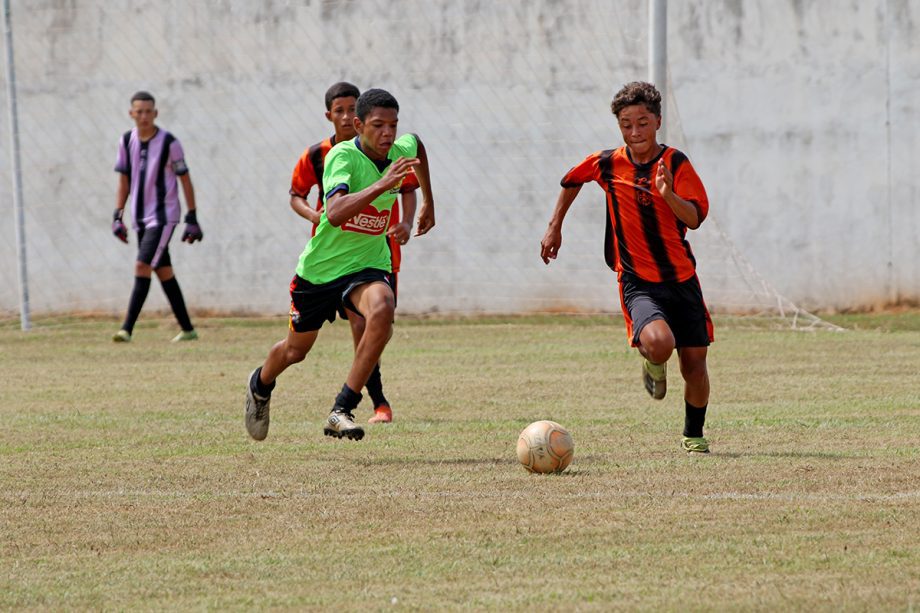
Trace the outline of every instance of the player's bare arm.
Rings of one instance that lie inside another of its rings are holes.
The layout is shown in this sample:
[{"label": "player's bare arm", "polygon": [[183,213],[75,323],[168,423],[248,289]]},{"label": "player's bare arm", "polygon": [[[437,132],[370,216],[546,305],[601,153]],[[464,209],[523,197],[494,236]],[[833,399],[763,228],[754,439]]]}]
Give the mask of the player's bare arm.
[{"label": "player's bare arm", "polygon": [[418,226],[415,235],[418,236],[425,234],[433,228],[435,224],[435,215],[434,200],[431,187],[430,176],[427,154],[426,150],[418,135],[415,135],[418,147],[417,154],[420,161],[419,167],[416,173],[423,198],[421,209],[419,213]]},{"label": "player's bare arm", "polygon": [[126,203],[130,190],[130,182],[128,176],[123,174],[119,174],[119,182],[116,194],[116,205],[113,217],[112,231],[115,236],[124,243],[128,243],[128,232],[127,228],[123,222],[123,217]]},{"label": "player's bare arm", "polygon": [[408,175],[419,163],[419,158],[400,158],[390,164],[384,176],[370,186],[353,194],[334,193],[326,203],[326,216],[332,226],[338,227],[359,213],[376,198],[396,185]]},{"label": "player's bare arm", "polygon": [[657,189],[673,212],[678,218],[691,229],[695,229],[699,227],[701,221],[699,217],[697,208],[691,203],[679,197],[673,190],[673,175],[664,163],[659,161],[655,178],[655,182]]},{"label": "player's bare arm", "polygon": [[411,239],[412,223],[415,215],[417,204],[417,198],[414,191],[410,191],[402,194],[401,199],[402,222],[391,227],[387,232],[387,236],[392,236],[401,244],[405,244]]},{"label": "player's bare arm", "polygon": [[116,210],[124,210],[130,190],[130,181],[128,176],[124,174],[119,174],[119,182],[116,193]]},{"label": "player's bare arm", "polygon": [[321,216],[321,212],[312,207],[306,200],[306,199],[296,195],[292,195],[290,201],[290,206],[298,215],[314,224],[318,224]]},{"label": "player's bare arm", "polygon": [[556,259],[562,242],[562,229],[563,221],[571,205],[574,201],[581,189],[581,185],[572,187],[566,187],[562,189],[559,195],[550,221],[547,229],[541,242],[541,257],[545,264],[549,264],[550,260]]},{"label": "player's bare arm", "polygon": [[181,184],[186,203],[187,210],[191,212],[196,210],[196,204],[194,190],[192,182],[188,173],[178,176]]}]

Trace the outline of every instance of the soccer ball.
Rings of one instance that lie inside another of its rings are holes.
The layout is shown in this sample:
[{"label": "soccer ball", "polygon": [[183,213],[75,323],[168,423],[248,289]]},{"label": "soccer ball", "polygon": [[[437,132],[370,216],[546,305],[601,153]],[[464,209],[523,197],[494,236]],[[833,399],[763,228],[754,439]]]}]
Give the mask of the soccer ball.
[{"label": "soccer ball", "polygon": [[522,431],[517,442],[517,456],[524,468],[533,473],[560,473],[566,469],[572,460],[574,451],[574,442],[569,432],[562,426],[554,421],[542,420],[531,424]]}]

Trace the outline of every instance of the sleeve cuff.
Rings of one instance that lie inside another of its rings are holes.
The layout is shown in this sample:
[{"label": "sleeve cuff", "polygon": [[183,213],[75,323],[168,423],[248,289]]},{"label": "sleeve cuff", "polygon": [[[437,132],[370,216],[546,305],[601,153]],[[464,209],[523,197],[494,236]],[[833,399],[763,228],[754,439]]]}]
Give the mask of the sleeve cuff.
[{"label": "sleeve cuff", "polygon": [[328,191],[327,191],[325,196],[325,200],[327,200],[333,195],[340,192],[344,192],[345,194],[349,193],[349,189],[347,184],[342,183],[337,185]]}]

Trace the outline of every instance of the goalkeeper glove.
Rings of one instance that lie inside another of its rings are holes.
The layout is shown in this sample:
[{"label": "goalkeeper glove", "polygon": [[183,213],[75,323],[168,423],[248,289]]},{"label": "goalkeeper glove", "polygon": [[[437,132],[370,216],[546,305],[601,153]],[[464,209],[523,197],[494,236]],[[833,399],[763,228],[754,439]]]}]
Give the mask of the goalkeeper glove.
[{"label": "goalkeeper glove", "polygon": [[112,229],[113,234],[124,243],[128,243],[128,231],[122,220],[124,209],[116,209],[113,216]]},{"label": "goalkeeper glove", "polygon": [[181,240],[190,244],[203,239],[203,232],[198,224],[195,209],[187,212],[184,219],[186,227]]}]

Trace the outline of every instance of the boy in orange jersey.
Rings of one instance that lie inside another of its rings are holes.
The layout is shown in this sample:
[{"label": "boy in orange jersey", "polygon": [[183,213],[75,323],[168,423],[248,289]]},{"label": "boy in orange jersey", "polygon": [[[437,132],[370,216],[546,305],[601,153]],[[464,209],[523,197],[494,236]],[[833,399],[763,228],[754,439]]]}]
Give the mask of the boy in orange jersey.
[{"label": "boy in orange jersey", "polygon": [[[307,148],[296,163],[292,176],[290,205],[295,212],[313,224],[312,230],[314,234],[320,219],[324,190],[322,183],[325,157],[335,144],[355,138],[357,134],[354,124],[356,101],[361,92],[352,83],[340,82],[330,87],[325,94],[326,118],[333,124],[335,131],[334,135]],[[374,405],[374,415],[369,419],[369,423],[388,423],[392,421],[392,407],[384,395],[379,363],[370,374],[366,387]],[[405,211],[413,216],[416,209],[416,193],[419,185],[414,174],[410,174],[403,182],[400,191]],[[338,315],[349,320],[355,347],[357,347],[365,328],[365,319],[349,309],[341,308]],[[392,258],[393,288],[395,294],[401,256],[401,243],[391,234],[388,241]],[[426,233],[434,224],[433,210],[422,208],[416,236]],[[312,207],[307,200],[310,191],[315,185],[319,187],[316,205]],[[392,227],[400,222],[399,207],[394,207],[388,227]]]},{"label": "boy in orange jersey", "polygon": [[566,173],[549,225],[541,243],[541,256],[545,264],[556,258],[562,242],[562,221],[584,183],[595,180],[606,192],[607,220],[605,254],[608,265],[617,272],[623,313],[629,339],[644,358],[642,376],[646,389],[655,400],[664,398],[666,391],[666,363],[676,348],[685,385],[685,424],[681,446],[687,453],[709,453],[709,442],[702,435],[710,389],[706,360],[708,348],[713,339],[713,327],[696,274],[694,257],[685,236],[687,229],[697,229],[708,214],[708,201],[704,186],[684,153],[657,142],[656,134],[661,124],[661,95],[651,83],[635,82],[623,86],[610,104],[626,146],[594,153]]}]

